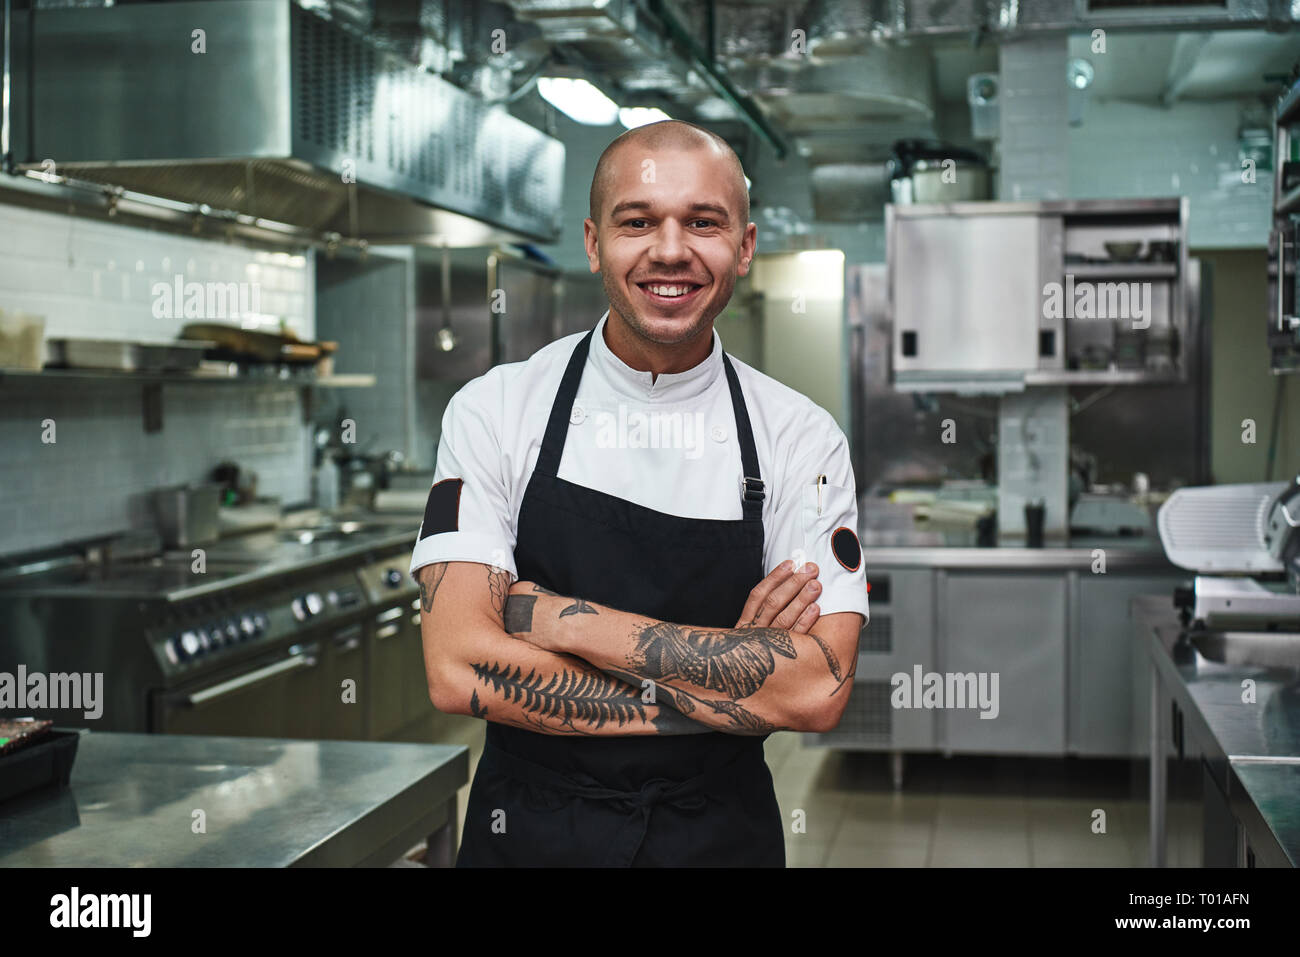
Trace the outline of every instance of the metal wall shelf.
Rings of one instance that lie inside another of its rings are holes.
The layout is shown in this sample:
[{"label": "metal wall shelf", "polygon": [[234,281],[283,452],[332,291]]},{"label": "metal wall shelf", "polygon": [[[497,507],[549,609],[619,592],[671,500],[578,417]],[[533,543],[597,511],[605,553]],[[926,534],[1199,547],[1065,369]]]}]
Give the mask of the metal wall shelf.
[{"label": "metal wall shelf", "polygon": [[41,370],[9,369],[0,368],[0,384],[9,379],[36,381],[76,381],[80,380],[111,381],[132,384],[223,384],[249,387],[260,386],[373,387],[376,383],[375,375],[367,374],[348,374],[275,377],[267,376],[200,374],[177,372],[136,372],[105,369],[75,369],[49,368]]},{"label": "metal wall shelf", "polygon": [[142,391],[142,423],[144,431],[150,434],[160,432],[163,426],[163,386],[212,384],[246,388],[292,386],[301,390],[304,425],[310,422],[313,388],[373,387],[376,376],[368,374],[346,374],[319,376],[313,374],[282,377],[243,375],[196,374],[179,372],[133,372],[104,369],[51,369],[39,370],[0,369],[0,388],[9,382],[16,386],[59,383],[98,382],[139,387]]},{"label": "metal wall shelf", "polygon": [[1073,263],[1065,262],[1063,271],[1078,278],[1130,280],[1143,278],[1158,279],[1177,279],[1179,274],[1177,264],[1169,262],[1126,262],[1104,263]]}]

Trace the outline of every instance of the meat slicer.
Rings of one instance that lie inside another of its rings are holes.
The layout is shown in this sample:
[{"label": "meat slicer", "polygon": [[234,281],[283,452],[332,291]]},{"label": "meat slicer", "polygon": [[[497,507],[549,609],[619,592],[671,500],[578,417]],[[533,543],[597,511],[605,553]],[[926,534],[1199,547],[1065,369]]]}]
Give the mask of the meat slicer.
[{"label": "meat slicer", "polygon": [[1289,482],[1232,484],[1178,489],[1163,504],[1157,513],[1157,527],[1166,555],[1172,563],[1197,573],[1190,588],[1176,589],[1175,600],[1185,623],[1200,631],[1300,632],[1300,476]]}]

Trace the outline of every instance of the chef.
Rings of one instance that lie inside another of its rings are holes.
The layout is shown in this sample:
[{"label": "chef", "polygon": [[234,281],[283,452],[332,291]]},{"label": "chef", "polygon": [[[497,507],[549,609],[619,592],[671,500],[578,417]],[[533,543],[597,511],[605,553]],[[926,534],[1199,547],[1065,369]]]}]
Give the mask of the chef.
[{"label": "chef", "polygon": [[847,441],[831,416],[804,396],[726,354],[713,324],[752,263],[757,238],[740,161],[723,139],[691,123],[666,121],[628,131],[613,141],[596,162],[584,235],[590,269],[601,274],[610,307],[591,330],[554,341],[525,361],[496,366],[455,393],[444,414],[435,475],[410,567],[420,586],[425,663],[431,697],[438,709],[486,720],[486,743],[471,786],[458,866],[784,866],[784,829],[762,743],[774,730],[825,731],[836,726],[848,700],[868,600]]}]

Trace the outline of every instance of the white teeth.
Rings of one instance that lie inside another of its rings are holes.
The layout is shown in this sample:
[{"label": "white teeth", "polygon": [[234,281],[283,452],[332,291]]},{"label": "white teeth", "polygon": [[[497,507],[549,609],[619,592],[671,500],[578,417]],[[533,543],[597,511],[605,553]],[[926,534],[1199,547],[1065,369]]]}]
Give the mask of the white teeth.
[{"label": "white teeth", "polygon": [[686,294],[690,291],[690,287],[684,286],[656,285],[646,287],[654,294],[667,297],[678,297]]}]

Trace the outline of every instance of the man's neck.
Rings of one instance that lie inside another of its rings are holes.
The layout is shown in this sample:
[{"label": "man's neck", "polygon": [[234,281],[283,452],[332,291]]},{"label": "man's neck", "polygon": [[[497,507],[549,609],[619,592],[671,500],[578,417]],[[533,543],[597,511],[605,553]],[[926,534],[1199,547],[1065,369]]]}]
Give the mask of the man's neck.
[{"label": "man's neck", "polygon": [[611,307],[603,333],[605,343],[612,353],[631,368],[640,371],[650,371],[654,383],[659,375],[684,372],[706,360],[711,353],[713,340],[711,323],[694,339],[670,345],[653,342],[636,335],[625,320]]}]

